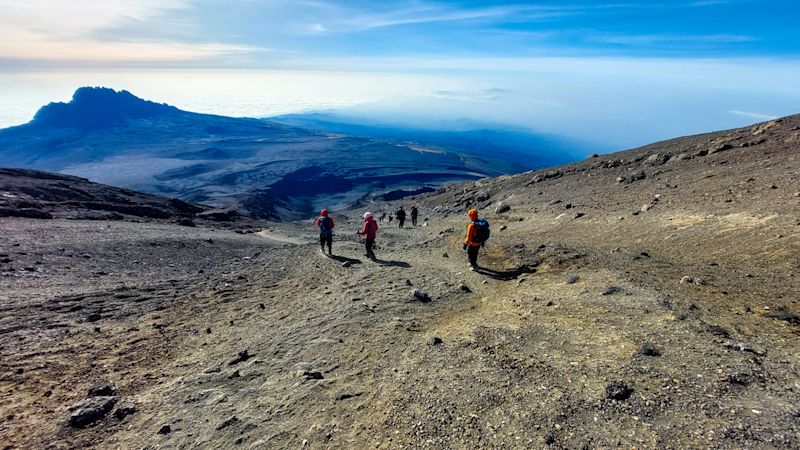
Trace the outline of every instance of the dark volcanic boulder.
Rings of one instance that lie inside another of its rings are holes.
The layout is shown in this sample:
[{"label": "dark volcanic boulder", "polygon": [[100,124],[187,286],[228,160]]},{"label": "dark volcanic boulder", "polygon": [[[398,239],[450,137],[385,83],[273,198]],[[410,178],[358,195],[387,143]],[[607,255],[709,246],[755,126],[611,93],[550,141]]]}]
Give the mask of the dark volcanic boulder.
[{"label": "dark volcanic boulder", "polygon": [[77,428],[83,428],[103,418],[111,411],[117,400],[116,397],[106,396],[100,396],[98,397],[91,397],[84,400],[73,405],[69,408],[70,413],[69,422],[69,426]]}]

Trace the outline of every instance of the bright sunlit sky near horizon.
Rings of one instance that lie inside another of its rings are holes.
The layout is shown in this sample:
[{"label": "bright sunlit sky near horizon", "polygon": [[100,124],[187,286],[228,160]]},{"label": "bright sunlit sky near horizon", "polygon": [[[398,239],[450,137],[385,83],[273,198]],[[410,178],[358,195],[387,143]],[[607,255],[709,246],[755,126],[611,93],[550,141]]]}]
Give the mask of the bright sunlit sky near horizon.
[{"label": "bright sunlit sky near horizon", "polygon": [[75,88],[86,85],[101,85],[128,90],[141,97],[199,112],[254,117],[332,109],[380,120],[442,127],[461,118],[508,124],[589,142],[600,149],[611,150],[680,135],[734,127],[800,111],[800,2],[739,0],[487,2],[483,1],[333,0],[0,0],[0,127],[25,123],[46,102],[68,100]]}]

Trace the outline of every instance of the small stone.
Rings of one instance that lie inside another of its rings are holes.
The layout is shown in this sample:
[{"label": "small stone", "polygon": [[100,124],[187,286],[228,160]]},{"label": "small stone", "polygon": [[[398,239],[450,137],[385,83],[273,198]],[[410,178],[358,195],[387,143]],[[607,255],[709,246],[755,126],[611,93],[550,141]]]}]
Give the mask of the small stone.
[{"label": "small stone", "polygon": [[114,411],[114,415],[117,419],[121,420],[129,415],[134,414],[137,410],[135,404],[129,401],[123,401],[118,405],[116,410]]},{"label": "small stone", "polygon": [[580,213],[576,213],[573,215],[573,219],[578,219],[585,216],[585,215],[586,214],[578,212]]},{"label": "small stone", "polygon": [[411,292],[410,299],[410,301],[418,301],[422,303],[428,303],[432,301],[432,298],[426,292],[416,289]]},{"label": "small stone", "polygon": [[305,377],[307,381],[308,380],[320,380],[324,379],[324,377],[321,372],[317,371],[309,371],[305,370],[307,371],[300,371],[300,376]]},{"label": "small stone", "polygon": [[639,353],[640,354],[646,356],[660,356],[660,352],[653,344],[649,343],[644,343],[640,346]]},{"label": "small stone", "polygon": [[459,287],[459,291],[460,290],[467,293],[471,293],[472,291],[467,285],[462,283]]},{"label": "small stone", "polygon": [[219,431],[231,426],[234,425],[239,422],[240,419],[236,416],[232,416],[221,423],[216,427],[216,430]]},{"label": "small stone", "polygon": [[507,204],[503,202],[500,202],[495,209],[495,214],[501,214],[507,212],[511,210],[511,207]]},{"label": "small stone", "polygon": [[507,226],[505,225],[501,225],[499,228],[500,231],[506,230],[507,228]]},{"label": "small stone", "polygon": [[432,347],[435,346],[437,346],[443,343],[442,339],[438,337],[434,336],[429,340],[428,345]]},{"label": "small stone", "polygon": [[570,203],[566,203],[564,206],[564,209],[570,209],[574,206]]},{"label": "small stone", "polygon": [[169,425],[164,425],[159,429],[158,434],[164,435],[168,434],[172,432],[171,426]]},{"label": "small stone", "polygon": [[448,252],[447,254],[446,252],[442,254],[442,257],[445,258],[449,258]]},{"label": "small stone", "polygon": [[407,279],[406,278],[405,283],[408,286],[413,286],[413,282],[412,284],[411,280]]},{"label": "small stone", "polygon": [[694,279],[693,278],[688,276],[685,276],[681,278],[680,283],[683,284],[690,284],[694,283]]},{"label": "small stone", "polygon": [[243,350],[238,353],[237,357],[230,361],[229,364],[230,366],[238,364],[238,363],[246,361],[254,356],[248,353],[248,350]]},{"label": "small stone", "polygon": [[102,315],[99,313],[92,313],[87,316],[87,321],[90,322],[94,322],[98,321],[102,319]]},{"label": "small stone", "polygon": [[629,398],[635,390],[622,381],[615,381],[607,384],[605,390],[606,398],[614,400],[625,400]]},{"label": "small stone", "polygon": [[351,267],[352,263],[348,260],[349,261],[345,261],[342,263],[342,267],[346,268]]},{"label": "small stone", "polygon": [[117,394],[117,389],[115,385],[110,383],[101,383],[95,385],[89,389],[88,394],[91,397],[109,396],[113,396]]},{"label": "small stone", "polygon": [[568,284],[573,284],[579,281],[579,277],[575,275],[571,275],[567,277],[566,282]]},{"label": "small stone", "polygon": [[603,290],[602,295],[606,296],[608,295],[612,295],[616,293],[621,292],[623,289],[621,287],[615,286],[608,286]]}]

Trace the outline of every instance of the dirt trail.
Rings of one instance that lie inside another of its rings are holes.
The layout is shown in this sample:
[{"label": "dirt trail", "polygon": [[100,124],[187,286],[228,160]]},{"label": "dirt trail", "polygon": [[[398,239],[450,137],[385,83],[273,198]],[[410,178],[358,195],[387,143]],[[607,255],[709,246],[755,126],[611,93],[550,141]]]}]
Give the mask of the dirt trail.
[{"label": "dirt trail", "polygon": [[[11,448],[479,448],[800,448],[800,318],[800,193],[795,194],[800,168],[796,151],[781,144],[750,143],[751,130],[721,135],[749,145],[709,153],[719,136],[703,136],[599,158],[563,168],[452,187],[418,200],[426,226],[401,230],[385,222],[379,233],[376,262],[365,259],[355,232],[361,211],[334,212],[337,228],[333,258],[321,255],[312,223],[271,224],[263,236],[159,224],[0,219],[3,235],[14,236],[0,248],[10,261],[3,266],[0,360],[0,437]],[[85,429],[67,428],[68,406],[86,397],[87,389],[100,380],[117,384],[119,401],[132,401],[138,411],[119,420],[113,413]],[[492,223],[492,237],[478,260],[485,270],[470,273],[460,244],[466,224],[465,209],[477,205]],[[432,301],[411,299],[414,288],[425,292]],[[773,128],[794,130],[794,121]]]}]

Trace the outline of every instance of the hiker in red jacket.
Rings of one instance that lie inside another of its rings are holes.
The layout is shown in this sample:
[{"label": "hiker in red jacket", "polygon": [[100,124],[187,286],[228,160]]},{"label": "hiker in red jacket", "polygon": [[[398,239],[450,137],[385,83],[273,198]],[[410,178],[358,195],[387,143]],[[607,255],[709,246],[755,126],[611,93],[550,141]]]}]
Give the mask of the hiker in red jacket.
[{"label": "hiker in red jacket", "polygon": [[320,216],[316,220],[316,225],[319,229],[320,233],[320,243],[323,254],[325,253],[325,249],[326,243],[328,248],[328,255],[332,255],[332,238],[335,225],[333,218],[329,216],[327,209],[322,209]]},{"label": "hiker in red jacket", "polygon": [[375,220],[372,213],[366,212],[364,215],[364,223],[361,229],[357,233],[365,237],[365,255],[371,259],[375,260],[375,256],[373,250],[378,228],[379,228],[378,224]]}]

